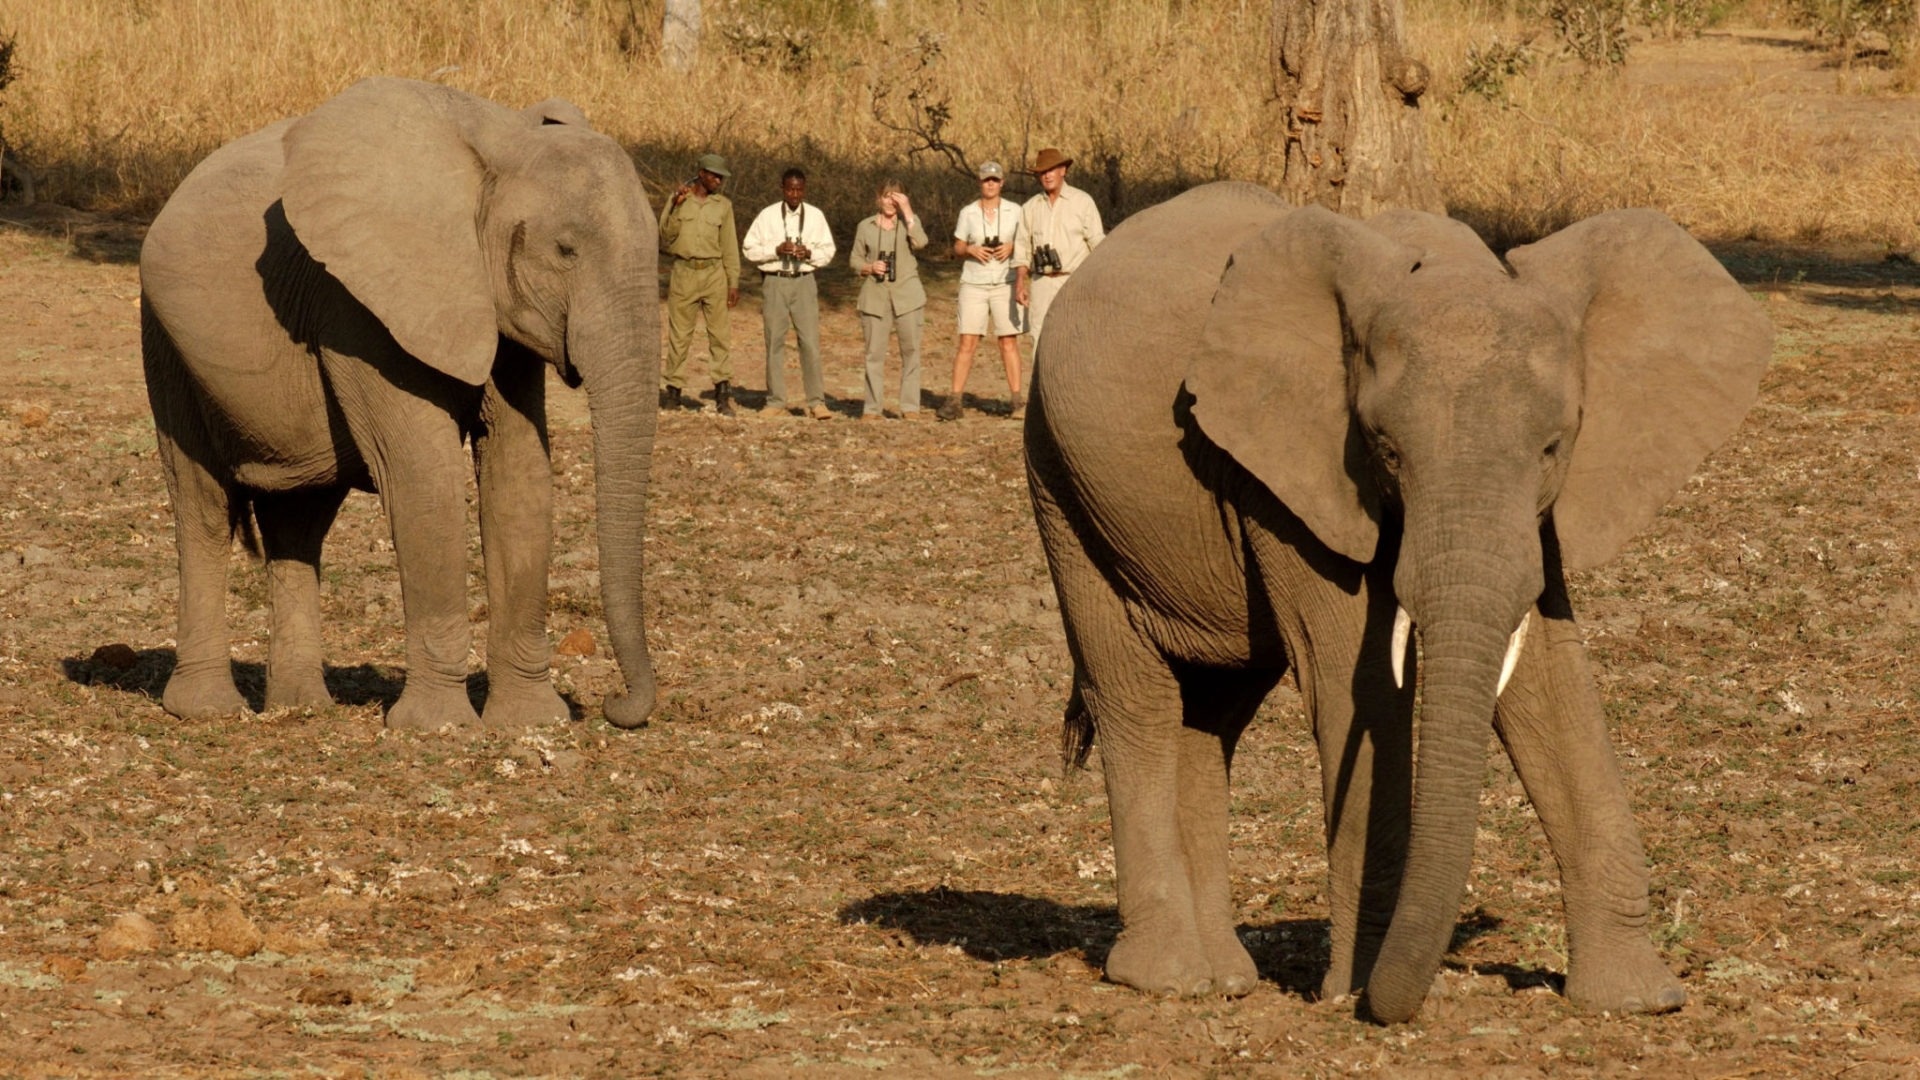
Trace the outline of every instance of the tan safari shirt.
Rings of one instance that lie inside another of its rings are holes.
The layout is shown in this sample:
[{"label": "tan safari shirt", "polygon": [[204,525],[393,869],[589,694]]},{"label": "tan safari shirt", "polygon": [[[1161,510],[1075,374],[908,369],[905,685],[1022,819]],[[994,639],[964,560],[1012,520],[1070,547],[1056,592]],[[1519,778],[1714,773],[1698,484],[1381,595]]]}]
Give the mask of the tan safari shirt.
[{"label": "tan safari shirt", "polygon": [[910,226],[897,218],[893,230],[881,231],[877,215],[862,220],[857,227],[849,261],[857,275],[863,267],[880,259],[882,252],[897,252],[894,282],[880,280],[869,274],[860,274],[861,286],[857,302],[858,312],[875,315],[903,315],[922,308],[926,305],[926,294],[918,273],[918,262],[914,251],[925,246],[929,241],[917,215]]},{"label": "tan safari shirt", "polygon": [[661,251],[676,258],[705,260],[718,259],[724,267],[728,289],[738,288],[740,274],[740,260],[735,219],[730,200],[723,195],[716,194],[704,197],[690,195],[675,208],[670,197],[662,211],[659,227]]},{"label": "tan safari shirt", "polygon": [[1050,243],[1059,254],[1063,271],[1071,274],[1106,236],[1094,198],[1082,190],[1063,183],[1057,203],[1051,203],[1044,190],[1030,199],[1022,207],[1023,228],[1016,239],[1015,266],[1030,266],[1033,248]]}]

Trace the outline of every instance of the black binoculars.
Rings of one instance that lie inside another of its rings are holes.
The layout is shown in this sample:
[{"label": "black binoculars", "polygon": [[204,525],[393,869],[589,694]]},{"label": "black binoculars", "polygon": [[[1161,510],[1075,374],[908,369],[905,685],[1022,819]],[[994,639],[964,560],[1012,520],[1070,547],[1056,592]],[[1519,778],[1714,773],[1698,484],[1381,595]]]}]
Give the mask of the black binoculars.
[{"label": "black binoculars", "polygon": [[987,237],[981,242],[981,246],[989,248],[995,248],[999,247],[1001,242],[1000,238],[997,234],[992,236]]},{"label": "black binoculars", "polygon": [[896,257],[894,252],[882,252],[879,259],[885,265],[883,279],[888,282],[896,282]]},{"label": "black binoculars", "polygon": [[1034,250],[1032,257],[1032,269],[1035,274],[1042,274],[1059,273],[1063,272],[1063,264],[1057,251],[1050,244],[1040,246]]}]

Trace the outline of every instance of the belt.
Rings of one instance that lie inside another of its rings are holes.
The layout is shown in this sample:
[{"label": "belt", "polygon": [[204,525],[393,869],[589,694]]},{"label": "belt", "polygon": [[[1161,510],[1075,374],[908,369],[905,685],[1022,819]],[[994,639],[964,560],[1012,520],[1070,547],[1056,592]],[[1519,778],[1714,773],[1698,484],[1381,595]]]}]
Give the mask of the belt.
[{"label": "belt", "polygon": [[674,257],[678,262],[697,267],[701,267],[716,264],[722,261],[720,257],[694,257],[675,255]]},{"label": "belt", "polygon": [[1059,271],[1055,272],[1048,272],[1037,276],[1052,278],[1069,276],[1071,272],[1067,271]]},{"label": "belt", "polygon": [[794,278],[808,276],[813,271],[768,271],[762,270],[763,276],[771,277]]}]

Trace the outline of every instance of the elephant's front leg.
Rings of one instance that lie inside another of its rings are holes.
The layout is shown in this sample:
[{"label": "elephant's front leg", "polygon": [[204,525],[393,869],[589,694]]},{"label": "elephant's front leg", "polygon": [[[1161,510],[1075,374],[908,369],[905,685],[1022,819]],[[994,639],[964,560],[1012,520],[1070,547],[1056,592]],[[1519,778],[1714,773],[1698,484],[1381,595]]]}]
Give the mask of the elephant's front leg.
[{"label": "elephant's front leg", "polygon": [[1329,998],[1357,992],[1367,983],[1394,911],[1405,866],[1411,804],[1411,719],[1378,688],[1362,691],[1357,701],[1349,687],[1323,688],[1314,713],[1321,768],[1329,866],[1330,963],[1320,993]]},{"label": "elephant's front leg", "polygon": [[1496,729],[1537,812],[1561,870],[1568,931],[1568,998],[1584,1008],[1617,1012],[1666,1012],[1685,1004],[1686,991],[1664,964],[1649,937],[1650,908],[1646,859],[1605,726],[1603,712],[1578,629],[1565,603],[1563,588],[1551,591],[1534,615],[1516,670],[1496,709]]},{"label": "elephant's front leg", "polygon": [[466,686],[471,640],[466,591],[466,456],[455,414],[471,407],[471,396],[480,392],[422,366],[402,353],[389,365],[377,366],[351,356],[329,353],[325,357],[329,380],[359,451],[371,473],[391,526],[405,614],[408,671],[404,690],[386,717],[388,727],[431,730],[447,725],[478,725],[479,719],[468,699]]},{"label": "elephant's front leg", "polygon": [[1262,558],[1314,731],[1320,764],[1328,863],[1330,962],[1320,990],[1328,999],[1356,992],[1366,984],[1392,917],[1405,864],[1410,823],[1415,663],[1406,658],[1403,685],[1394,684],[1390,652],[1397,601],[1387,584],[1373,576],[1331,581],[1270,551]]},{"label": "elephant's front leg", "polygon": [[552,522],[552,475],[545,425],[545,368],[536,357],[517,346],[505,345],[483,399],[480,430],[474,440],[489,613],[487,660],[490,687],[482,720],[489,727],[509,729],[568,721],[570,710],[552,686],[547,628]]}]

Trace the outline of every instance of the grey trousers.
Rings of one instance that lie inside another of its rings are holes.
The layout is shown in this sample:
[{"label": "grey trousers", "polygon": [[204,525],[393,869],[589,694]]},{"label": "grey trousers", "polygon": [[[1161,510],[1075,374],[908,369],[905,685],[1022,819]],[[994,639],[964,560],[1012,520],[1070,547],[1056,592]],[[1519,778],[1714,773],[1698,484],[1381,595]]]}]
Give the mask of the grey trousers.
[{"label": "grey trousers", "polygon": [[865,343],[865,412],[870,414],[884,407],[884,374],[889,336],[897,333],[901,360],[901,378],[898,408],[904,415],[920,409],[920,351],[925,309],[921,308],[906,313],[878,315],[860,312],[860,322]]},{"label": "grey trousers", "polygon": [[806,405],[824,405],[824,383],[820,356],[818,291],[814,273],[791,278],[769,275],[764,278],[762,291],[766,349],[768,405],[773,407],[787,406],[785,340],[789,328],[794,329],[797,340]]}]

